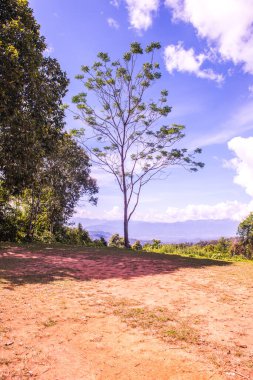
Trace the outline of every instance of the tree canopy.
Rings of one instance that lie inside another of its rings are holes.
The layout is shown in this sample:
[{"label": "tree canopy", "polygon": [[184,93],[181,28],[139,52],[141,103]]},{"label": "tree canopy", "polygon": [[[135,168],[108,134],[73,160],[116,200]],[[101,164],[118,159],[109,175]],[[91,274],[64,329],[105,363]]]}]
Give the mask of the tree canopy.
[{"label": "tree canopy", "polygon": [[246,255],[248,258],[252,258],[253,254],[253,212],[252,212],[239,224],[238,229],[238,234],[240,238],[242,244],[245,250]]},{"label": "tree canopy", "polygon": [[32,183],[37,167],[48,153],[52,151],[64,126],[64,112],[61,108],[62,100],[67,90],[68,80],[65,73],[61,69],[59,63],[54,59],[44,56],[46,46],[44,37],[40,35],[40,29],[26,0],[2,0],[0,6],[0,117],[0,177],[3,185],[13,193],[17,193]]},{"label": "tree canopy", "polygon": [[72,215],[75,207],[81,196],[86,195],[91,203],[96,204],[96,194],[98,190],[95,180],[90,177],[90,161],[83,148],[79,146],[72,135],[65,132],[65,113],[63,105],[63,98],[67,92],[68,80],[65,72],[63,72],[57,60],[46,56],[46,47],[45,38],[40,35],[40,27],[33,16],[33,12],[26,0],[2,0],[0,6],[0,159],[0,239],[17,240],[39,238],[48,233],[49,237],[57,234]]}]

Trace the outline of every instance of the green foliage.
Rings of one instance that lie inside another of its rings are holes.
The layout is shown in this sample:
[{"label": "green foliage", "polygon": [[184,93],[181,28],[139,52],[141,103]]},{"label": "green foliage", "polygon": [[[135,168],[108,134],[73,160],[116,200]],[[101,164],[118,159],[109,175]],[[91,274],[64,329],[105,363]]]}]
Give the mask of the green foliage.
[{"label": "green foliage", "polygon": [[124,246],[124,240],[123,238],[118,235],[120,234],[113,234],[110,238],[108,243],[108,247],[124,248],[125,244]]},{"label": "green foliage", "polygon": [[[40,29],[26,0],[2,0],[0,4],[0,126],[0,239],[13,241],[36,240],[47,242],[54,241],[60,233],[64,233],[64,239],[77,241],[74,230],[64,230],[64,225],[73,214],[75,205],[82,196],[86,195],[91,203],[96,204],[97,200],[95,196],[98,190],[95,182],[90,176],[90,164],[88,156],[74,140],[82,135],[84,131],[72,131],[68,134],[64,132],[64,111],[66,107],[62,102],[67,90],[68,80],[65,73],[63,73],[57,60],[45,56],[46,45],[44,37],[40,35]],[[79,234],[79,238],[83,241],[88,238]],[[86,96],[82,93],[81,99]]]},{"label": "green foliage", "polygon": [[6,187],[12,194],[20,193],[25,188],[30,186],[36,176],[37,168],[54,149],[64,125],[64,110],[61,106],[63,97],[65,96],[68,83],[66,76],[55,59],[48,58],[43,55],[46,47],[44,37],[40,36],[40,28],[34,18],[32,11],[25,0],[2,0],[0,4],[0,109],[1,116],[0,123],[0,177],[2,181],[2,186]]},{"label": "green foliage", "polygon": [[153,249],[157,249],[160,248],[161,244],[161,241],[159,240],[153,239],[151,245]]},{"label": "green foliage", "polygon": [[100,239],[94,239],[92,243],[93,246],[98,247],[102,247],[100,248],[107,247],[107,243],[105,239],[103,238],[105,237],[100,237]]},{"label": "green foliage", "polygon": [[55,239],[58,242],[66,244],[81,245],[89,246],[92,242],[88,232],[84,229],[83,229],[81,223],[80,225],[79,223],[77,228],[64,226],[57,232]]},{"label": "green foliage", "polygon": [[[148,252],[155,252],[165,254],[173,254],[185,256],[189,257],[204,258],[212,259],[225,260],[239,261],[244,259],[245,257],[243,250],[238,248],[238,243],[233,239],[227,239],[222,237],[218,240],[214,241],[202,241],[196,244],[185,243],[177,244],[160,244],[159,240],[153,240],[153,243],[144,245],[143,249]],[[159,242],[158,245],[154,242]]]},{"label": "green foliage", "polygon": [[248,215],[248,217],[243,220],[239,225],[237,234],[238,233],[240,240],[241,243],[244,248],[245,252],[245,254],[248,258],[252,258],[253,254],[253,212]]},{"label": "green foliage", "polygon": [[63,134],[54,151],[40,167],[37,167],[37,172],[31,187],[24,190],[18,196],[10,196],[3,187],[0,190],[4,194],[0,211],[2,216],[2,225],[6,236],[1,233],[0,239],[6,240],[37,240],[46,242],[52,241],[62,227],[73,214],[74,208],[81,197],[85,195],[91,203],[96,204],[97,199],[95,196],[98,190],[94,179],[90,177],[90,165],[89,160],[85,152],[68,134]]},{"label": "green foliage", "polygon": [[131,248],[134,250],[138,251],[142,250],[142,246],[139,240],[137,240],[132,244]]},{"label": "green foliage", "polygon": [[14,209],[9,205],[8,204],[0,203],[0,241],[15,241],[16,239],[18,227],[17,226],[16,219],[17,221],[17,216]]}]

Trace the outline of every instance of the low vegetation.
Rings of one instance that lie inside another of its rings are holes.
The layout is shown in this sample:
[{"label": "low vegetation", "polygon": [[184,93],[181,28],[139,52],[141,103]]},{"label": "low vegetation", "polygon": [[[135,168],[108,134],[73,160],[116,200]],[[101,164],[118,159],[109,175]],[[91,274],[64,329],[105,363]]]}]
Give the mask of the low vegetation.
[{"label": "low vegetation", "polygon": [[[149,243],[142,245],[140,241],[136,240],[131,246],[131,251],[153,253],[171,255],[176,255],[195,258],[201,258],[217,260],[234,261],[240,261],[251,260],[253,256],[252,248],[251,233],[249,226],[251,215],[241,223],[238,228],[238,238],[225,238],[223,237],[218,240],[206,241],[201,241],[197,243],[162,244],[160,240],[154,239]],[[30,242],[17,236],[16,239],[7,239],[7,241],[20,244],[32,243],[36,246],[50,244],[57,247],[60,244],[76,247],[80,246],[102,248],[114,248],[121,250],[125,248],[124,243],[124,238],[117,234],[113,234],[107,242],[103,236],[98,239],[92,239],[87,230],[84,229],[80,223],[77,227],[63,226],[57,230],[57,234],[51,234],[45,233]],[[247,231],[241,232],[245,224],[247,227]],[[249,237],[247,238],[248,231]]]},{"label": "low vegetation", "polygon": [[153,243],[144,245],[143,249],[148,252],[155,252],[165,254],[173,254],[185,256],[190,257],[205,258],[223,260],[230,260],[237,261],[244,260],[248,258],[239,240],[233,238],[229,239],[221,238],[219,240],[209,241],[201,241],[195,244],[190,243],[170,244],[162,244],[158,241],[154,239]]},{"label": "low vegetation", "polygon": [[[225,238],[223,237],[218,240],[206,241],[201,241],[197,243],[161,244],[160,240],[153,239],[151,243],[147,243],[142,246],[141,242],[138,240],[132,244],[131,249],[135,251],[140,251],[153,252],[161,254],[179,255],[189,257],[215,259],[220,260],[241,261],[249,259],[252,259],[253,254],[252,250],[251,231],[249,227],[249,218],[251,221],[251,216],[239,225],[238,232],[239,238]],[[108,245],[109,247],[122,248],[124,247],[124,239],[117,234],[114,234],[110,239]],[[242,226],[246,225],[248,230],[242,234]],[[250,234],[248,238],[246,237],[247,233]],[[240,234],[244,237],[242,238]]]}]

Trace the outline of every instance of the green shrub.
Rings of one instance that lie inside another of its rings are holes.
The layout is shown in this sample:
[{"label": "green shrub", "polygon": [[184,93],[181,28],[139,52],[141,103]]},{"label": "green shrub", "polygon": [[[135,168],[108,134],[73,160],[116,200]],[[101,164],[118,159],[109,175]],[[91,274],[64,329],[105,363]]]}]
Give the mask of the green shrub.
[{"label": "green shrub", "polygon": [[99,247],[107,247],[107,243],[105,239],[103,238],[105,237],[100,237],[100,239],[97,239],[93,240],[92,245],[92,246]]},{"label": "green shrub", "polygon": [[84,229],[83,228],[81,224],[80,223],[76,229],[76,227],[72,227],[64,226],[57,230],[55,238],[57,242],[64,243],[64,244],[83,245],[90,245],[92,242],[88,232]]},{"label": "green shrub", "polygon": [[133,250],[138,250],[136,251],[142,250],[142,246],[139,240],[136,240],[131,247]]},{"label": "green shrub", "polygon": [[124,248],[124,241],[123,237],[120,237],[119,234],[113,234],[110,238],[108,244],[109,247]]},{"label": "green shrub", "polygon": [[240,240],[241,243],[244,248],[245,256],[250,259],[252,258],[253,254],[253,212],[252,212],[247,216],[249,217],[245,218],[239,225],[237,234],[238,233]]},{"label": "green shrub", "polygon": [[245,255],[245,249],[241,243],[235,243],[233,239],[228,239],[222,238],[217,241],[202,241],[196,244],[187,243],[173,244],[154,244],[154,239],[151,244],[145,244],[143,247],[144,250],[148,252],[155,252],[165,254],[173,254],[185,256],[189,257],[204,258],[226,260],[242,260]]}]

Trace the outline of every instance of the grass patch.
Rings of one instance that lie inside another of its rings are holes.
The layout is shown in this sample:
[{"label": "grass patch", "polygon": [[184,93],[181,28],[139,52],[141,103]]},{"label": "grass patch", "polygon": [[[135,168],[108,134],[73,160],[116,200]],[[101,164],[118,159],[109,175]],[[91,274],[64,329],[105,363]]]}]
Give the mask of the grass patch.
[{"label": "grass patch", "polygon": [[43,326],[47,328],[55,326],[57,323],[57,321],[51,318],[48,319],[48,320],[43,323]]},{"label": "grass patch", "polygon": [[199,340],[199,335],[196,329],[191,326],[188,322],[179,320],[177,315],[165,308],[155,308],[151,309],[146,307],[130,307],[124,304],[124,306],[115,306],[114,311],[114,315],[119,316],[124,323],[133,328],[139,328],[152,334],[156,335],[162,339],[171,342],[179,341],[192,344],[197,344]]},{"label": "grass patch", "polygon": [[0,365],[9,365],[11,362],[12,361],[6,358],[0,358]]},{"label": "grass patch", "polygon": [[175,341],[182,341],[188,343],[197,344],[199,341],[199,337],[195,329],[192,328],[182,323],[181,325],[177,327],[172,329],[166,330],[163,332],[164,336],[164,337],[168,337]]}]

